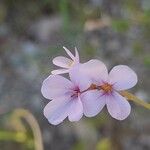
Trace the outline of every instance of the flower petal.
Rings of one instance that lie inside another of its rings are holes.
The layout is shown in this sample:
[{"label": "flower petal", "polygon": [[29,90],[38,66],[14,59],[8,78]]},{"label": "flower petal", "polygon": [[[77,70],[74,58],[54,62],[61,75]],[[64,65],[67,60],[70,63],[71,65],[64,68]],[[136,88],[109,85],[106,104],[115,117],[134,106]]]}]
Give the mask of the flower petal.
[{"label": "flower petal", "polygon": [[77,48],[75,46],[75,56],[74,60],[76,64],[79,63],[79,54]]},{"label": "flower petal", "polygon": [[42,86],[41,91],[44,97],[48,99],[53,99],[53,98],[61,96],[68,93],[71,88],[72,90],[73,85],[69,80],[61,76],[57,75],[51,75],[46,79],[44,80]]},{"label": "flower petal", "polygon": [[129,115],[131,111],[131,107],[129,103],[126,99],[116,92],[113,92],[112,95],[108,95],[106,98],[106,103],[109,114],[114,118],[118,120],[122,120],[126,119]]},{"label": "flower petal", "polygon": [[70,101],[68,97],[60,97],[56,99],[49,102],[44,109],[44,115],[48,120],[51,124],[56,125],[62,122],[67,116],[69,112],[70,108]]},{"label": "flower petal", "polygon": [[55,57],[53,60],[53,64],[55,64],[57,66],[64,68],[70,68],[70,65],[74,62],[72,60],[62,56],[57,56],[59,57]]},{"label": "flower petal", "polygon": [[85,116],[90,117],[92,117],[96,115],[102,110],[106,103],[105,100],[105,95],[102,95],[104,94],[100,91],[96,90],[90,90],[92,91],[88,91],[82,94],[81,99],[83,104],[83,108]]},{"label": "flower petal", "polygon": [[114,88],[117,90],[125,90],[131,88],[136,85],[137,81],[137,76],[135,72],[130,68],[128,66],[122,65],[117,65],[119,66],[115,66],[111,71],[109,75],[110,81],[110,82],[114,84]]},{"label": "flower petal", "polygon": [[82,103],[80,99],[80,97],[78,97],[76,98],[71,100],[72,102],[71,101],[70,111],[68,117],[68,118],[71,122],[76,121],[78,121],[82,118],[83,114],[83,108]]},{"label": "flower petal", "polygon": [[87,76],[83,74],[82,73],[80,70],[80,68],[81,64],[79,64],[74,66],[70,69],[69,74],[70,78],[72,82],[73,82],[75,86],[79,87],[80,91],[83,91],[89,88],[91,84],[91,82]]},{"label": "flower petal", "polygon": [[69,69],[59,69],[55,70],[51,71],[51,72],[53,75],[57,75],[62,74],[69,73]]},{"label": "flower petal", "polygon": [[93,81],[92,82],[96,83],[100,83],[107,80],[108,76],[108,72],[106,67],[104,63],[98,60],[94,59],[93,59],[89,61],[88,62],[81,65],[81,69],[82,73],[89,77],[91,77],[89,78]]},{"label": "flower petal", "polygon": [[66,52],[71,58],[73,61],[75,57],[66,47],[65,47],[63,47]]}]

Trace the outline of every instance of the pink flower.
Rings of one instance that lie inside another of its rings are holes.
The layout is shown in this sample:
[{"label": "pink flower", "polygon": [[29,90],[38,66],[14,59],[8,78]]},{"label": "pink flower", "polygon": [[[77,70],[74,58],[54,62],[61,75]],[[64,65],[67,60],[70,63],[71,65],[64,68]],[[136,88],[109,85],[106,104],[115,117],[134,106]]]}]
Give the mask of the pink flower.
[{"label": "pink flower", "polygon": [[64,69],[53,70],[51,73],[55,75],[60,74],[68,73],[71,68],[75,65],[79,63],[79,54],[76,47],[75,48],[75,56],[65,47],[63,47],[66,52],[70,57],[72,59],[66,58],[68,57],[59,56],[53,59],[53,64],[55,64],[55,65],[63,68]]},{"label": "pink flower", "polygon": [[76,75],[78,70],[78,65],[71,69],[69,74],[70,76],[71,81],[59,75],[51,75],[46,79],[44,81],[42,86],[41,91],[44,97],[48,99],[52,99],[53,100],[49,102],[44,109],[44,114],[45,116],[51,124],[56,125],[60,123],[61,123],[67,116],[70,121],[76,121],[80,120],[83,115],[83,105],[81,99],[82,91],[86,90],[90,85],[91,83],[84,77],[83,79],[82,75]]},{"label": "pink flower", "polygon": [[131,108],[130,104],[128,102],[124,97],[119,94],[119,91],[126,90],[131,88],[136,85],[137,81],[137,76],[134,71],[127,66],[123,65],[119,65],[114,67],[110,72],[108,75],[108,71],[106,67],[101,61],[97,60],[91,60],[86,63],[82,64],[81,71],[87,76],[91,79],[92,83],[94,83],[96,88],[92,88],[94,89],[83,93],[81,98],[83,105],[84,114],[88,117],[91,117],[97,115],[103,108],[106,104],[109,113],[112,117],[118,120],[123,120],[128,117],[129,113],[130,115]]}]

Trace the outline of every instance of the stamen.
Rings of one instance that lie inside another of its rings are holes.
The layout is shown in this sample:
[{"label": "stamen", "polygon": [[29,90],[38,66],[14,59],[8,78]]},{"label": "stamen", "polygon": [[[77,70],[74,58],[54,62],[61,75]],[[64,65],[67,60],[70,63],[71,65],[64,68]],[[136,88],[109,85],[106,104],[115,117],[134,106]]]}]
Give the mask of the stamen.
[{"label": "stamen", "polygon": [[90,88],[88,89],[91,90],[97,89],[97,86],[95,84],[91,84]]},{"label": "stamen", "polygon": [[105,83],[99,87],[103,90],[103,91],[107,93],[112,92],[112,88],[113,89],[111,84],[107,83]]}]

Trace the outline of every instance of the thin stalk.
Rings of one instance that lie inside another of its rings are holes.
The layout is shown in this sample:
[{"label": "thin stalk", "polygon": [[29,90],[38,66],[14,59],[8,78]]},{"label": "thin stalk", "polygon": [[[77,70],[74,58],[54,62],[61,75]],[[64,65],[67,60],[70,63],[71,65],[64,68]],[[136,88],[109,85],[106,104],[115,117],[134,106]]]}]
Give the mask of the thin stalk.
[{"label": "thin stalk", "polygon": [[27,110],[23,109],[16,109],[14,112],[14,117],[19,118],[24,118],[27,122],[31,128],[33,133],[34,139],[35,150],[44,150],[43,145],[41,131],[38,123],[34,116]]},{"label": "thin stalk", "polygon": [[146,101],[142,100],[131,93],[126,91],[123,91],[119,92],[119,93],[128,100],[134,101],[136,103],[148,109],[150,109],[150,104],[145,102]]}]

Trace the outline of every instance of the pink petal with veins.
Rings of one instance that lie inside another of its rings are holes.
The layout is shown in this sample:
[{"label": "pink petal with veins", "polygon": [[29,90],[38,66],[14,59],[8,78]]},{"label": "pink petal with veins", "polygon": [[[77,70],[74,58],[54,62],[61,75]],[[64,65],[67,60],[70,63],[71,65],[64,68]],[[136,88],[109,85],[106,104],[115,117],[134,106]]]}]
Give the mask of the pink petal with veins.
[{"label": "pink petal with veins", "polygon": [[66,47],[65,47],[63,47],[66,52],[71,58],[73,61],[75,57]]},{"label": "pink petal with veins", "polygon": [[90,117],[96,116],[103,108],[105,106],[106,102],[105,94],[104,96],[102,91],[94,90],[90,90],[92,91],[88,91],[84,93],[81,95],[82,97],[83,108],[85,116]]},{"label": "pink petal with veins", "polygon": [[79,54],[77,48],[75,46],[75,58],[74,59],[75,63],[79,63],[80,59],[79,61]]},{"label": "pink petal with veins", "polygon": [[83,74],[86,76],[88,76],[93,82],[94,83],[100,83],[107,80],[108,78],[108,72],[106,67],[104,63],[98,60],[94,59],[91,60],[83,64],[82,65],[81,67],[83,68],[81,69]]},{"label": "pink petal with veins", "polygon": [[72,82],[71,82],[67,79],[61,76],[57,75],[51,75],[46,79],[44,80],[42,86],[41,91],[44,97],[48,99],[53,99],[53,98],[61,96],[66,94],[69,90],[73,88],[73,86]]},{"label": "pink petal with veins", "polygon": [[82,103],[80,99],[80,97],[76,97],[76,98],[72,100],[71,105],[69,109],[70,109],[70,111],[68,115],[68,119],[73,122],[74,121],[78,121],[82,118],[83,114],[83,107]]},{"label": "pink petal with veins", "polygon": [[122,120],[126,119],[129,115],[131,111],[131,107],[129,103],[126,99],[116,92],[111,93],[113,94],[107,96],[106,99],[106,103],[109,114],[114,118],[118,120]]},{"label": "pink petal with veins", "polygon": [[44,115],[48,120],[51,124],[56,125],[60,123],[67,117],[70,112],[69,113],[70,109],[71,101],[69,101],[69,97],[62,96],[62,97],[57,98],[49,102],[44,109]]},{"label": "pink petal with veins", "polygon": [[109,76],[110,82],[114,84],[114,88],[117,90],[124,90],[129,89],[136,85],[137,81],[137,76],[135,72],[130,68],[127,66],[123,65],[119,65],[117,66],[116,66],[110,71]]},{"label": "pink petal with veins", "polygon": [[70,68],[69,75],[72,82],[73,80],[74,85],[79,87],[81,91],[87,90],[90,86],[91,84],[91,82],[88,77],[87,77],[83,74],[82,73],[80,69],[81,65],[82,64],[78,64],[78,65],[73,66],[71,70]]},{"label": "pink petal with veins", "polygon": [[59,57],[55,57],[53,60],[53,64],[55,64],[57,66],[64,68],[70,68],[70,65],[74,62],[72,60],[62,56],[57,56]]},{"label": "pink petal with veins", "polygon": [[75,48],[75,56],[65,47],[63,47],[68,55],[72,58],[71,59],[65,58],[67,57],[59,56],[53,59],[53,64],[55,64],[55,65],[60,67],[64,69],[59,69],[51,71],[51,73],[55,75],[60,74],[68,73],[69,72],[69,68],[70,70],[74,65],[79,64],[79,54],[76,47]]}]

